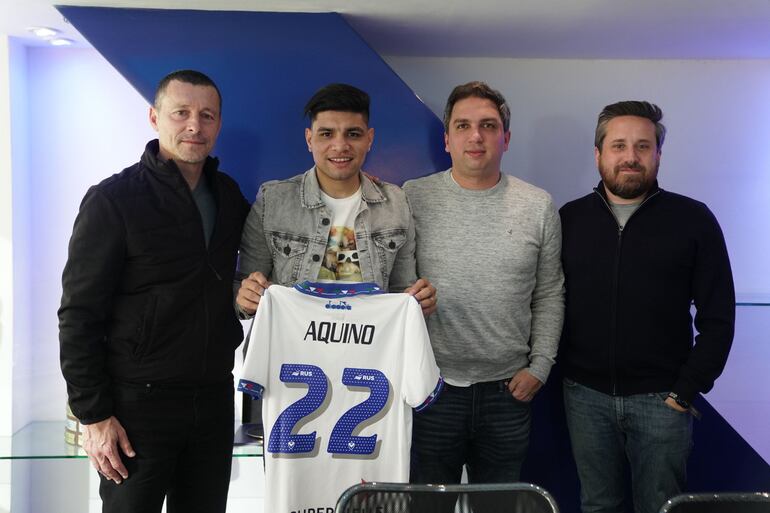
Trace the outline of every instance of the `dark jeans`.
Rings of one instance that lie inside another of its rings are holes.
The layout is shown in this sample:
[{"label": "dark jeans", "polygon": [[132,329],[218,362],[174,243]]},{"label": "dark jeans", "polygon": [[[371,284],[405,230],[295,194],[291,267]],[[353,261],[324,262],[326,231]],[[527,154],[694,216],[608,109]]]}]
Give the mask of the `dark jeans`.
[{"label": "dark jeans", "polygon": [[[476,383],[468,387],[456,387],[447,384],[436,402],[422,412],[414,413],[410,471],[410,483],[459,484],[462,475],[463,465],[467,465],[469,483],[494,483],[518,481],[522,464],[528,448],[530,424],[530,404],[514,399],[503,381]],[[437,505],[429,511],[453,511],[453,499],[450,504]],[[480,505],[475,504],[476,511],[490,511]]]},{"label": "dark jeans", "polygon": [[634,510],[638,513],[656,513],[668,498],[683,492],[686,479],[686,464],[691,448],[692,415],[674,410],[665,404],[666,393],[651,393],[626,396],[609,396],[565,378],[563,387],[567,423],[581,485],[581,503],[583,513],[623,513],[626,468],[630,470]]},{"label": "dark jeans", "polygon": [[203,387],[174,387],[158,385],[118,385],[115,392],[115,415],[125,429],[136,454],[133,458],[121,455],[130,476],[119,485],[102,477],[100,485],[104,513],[159,513],[167,496],[167,513],[225,513],[230,476],[233,441],[233,384],[229,383]]}]

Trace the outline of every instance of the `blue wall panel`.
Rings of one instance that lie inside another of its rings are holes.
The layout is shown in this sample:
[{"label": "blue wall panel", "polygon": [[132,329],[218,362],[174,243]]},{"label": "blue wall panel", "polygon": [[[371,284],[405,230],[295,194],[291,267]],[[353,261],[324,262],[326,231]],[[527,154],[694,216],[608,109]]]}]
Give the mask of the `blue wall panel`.
[{"label": "blue wall panel", "polygon": [[372,97],[370,126],[375,127],[375,141],[364,168],[385,180],[400,184],[406,179],[449,167],[449,160],[443,148],[443,127],[436,117],[389,67],[338,14],[270,13],[248,12],[97,8],[59,5],[59,10],[89,41],[148,101],[152,99],[157,82],[171,70],[186,68],[199,69],[212,77],[221,89],[223,97],[223,127],[215,152],[220,158],[222,167],[238,180],[245,195],[253,201],[259,184],[266,180],[291,176],[312,167],[312,158],[303,139],[307,121],[302,116],[304,104],[318,88],[332,82],[346,82],[366,90]]},{"label": "blue wall panel", "polygon": [[[371,125],[376,131],[374,148],[367,158],[366,169],[384,179],[399,184],[406,179],[449,167],[449,160],[444,151],[442,123],[338,14],[267,13],[96,8],[65,6],[57,7],[73,24],[149,102],[159,79],[173,69],[196,68],[210,75],[219,84],[224,97],[223,128],[215,153],[222,159],[222,166],[238,180],[246,196],[253,199],[259,184],[266,180],[291,176],[311,167],[312,159],[306,148],[303,132],[308,122],[301,117],[304,104],[317,88],[332,82],[347,82],[366,90],[372,97]],[[770,467],[706,401],[699,402],[705,418],[695,424],[695,450],[690,463],[690,488],[694,491],[770,489]],[[564,420],[558,364],[551,378],[534,403],[532,441],[522,479],[544,486],[554,494],[563,512],[578,512],[578,483]]]}]

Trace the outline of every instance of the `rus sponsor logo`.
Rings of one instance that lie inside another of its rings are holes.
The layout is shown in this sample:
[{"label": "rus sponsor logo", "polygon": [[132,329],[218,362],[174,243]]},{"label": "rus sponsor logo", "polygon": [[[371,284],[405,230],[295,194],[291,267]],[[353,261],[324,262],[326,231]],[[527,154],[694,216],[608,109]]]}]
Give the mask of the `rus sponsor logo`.
[{"label": "rus sponsor logo", "polygon": [[375,325],[363,324],[343,323],[323,321],[317,322],[312,320],[307,329],[303,340],[308,340],[326,343],[326,344],[333,343],[371,345],[375,334]]}]

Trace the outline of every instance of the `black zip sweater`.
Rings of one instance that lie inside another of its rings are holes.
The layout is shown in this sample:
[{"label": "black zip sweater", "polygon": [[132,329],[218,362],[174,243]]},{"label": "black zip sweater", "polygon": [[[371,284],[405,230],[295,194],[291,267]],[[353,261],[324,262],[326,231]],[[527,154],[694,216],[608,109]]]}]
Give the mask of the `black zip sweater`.
[{"label": "black zip sweater", "polygon": [[[566,292],[566,315],[559,356],[566,377],[603,393],[622,396],[642,393],[672,391],[691,402],[697,394],[708,392],[724,368],[734,333],[735,299],[731,269],[723,235],[716,219],[703,203],[658,188],[657,183],[621,230],[611,210],[601,182],[593,193],[564,205],[560,210],[563,238],[562,255]],[[697,335],[693,338],[692,303],[696,310],[694,324]]]},{"label": "black zip sweater", "polygon": [[172,160],[167,163],[157,160],[158,140],[149,142],[140,162],[90,188],[82,201],[70,241],[68,260],[63,273],[63,296],[59,311],[60,357],[72,411],[85,425],[113,416],[112,391],[114,383],[162,383],[195,386],[231,381],[234,351],[244,336],[233,307],[232,285],[242,226],[250,207],[233,179],[217,170],[218,159],[208,158],[203,169],[217,202],[216,224],[207,249],[205,241],[202,220],[186,181]]}]

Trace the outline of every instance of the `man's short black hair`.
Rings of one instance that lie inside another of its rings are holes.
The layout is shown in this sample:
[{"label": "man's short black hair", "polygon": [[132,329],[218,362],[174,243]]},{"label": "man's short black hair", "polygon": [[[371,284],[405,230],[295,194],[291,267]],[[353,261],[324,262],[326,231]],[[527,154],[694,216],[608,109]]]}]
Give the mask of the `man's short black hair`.
[{"label": "man's short black hair", "polygon": [[213,87],[217,93],[219,100],[219,109],[222,110],[222,97],[219,89],[212,79],[203,73],[195,70],[185,69],[175,71],[168,74],[159,82],[155,92],[154,105],[156,109],[160,107],[160,101],[166,89],[171,81],[177,81],[194,85],[207,86]]},{"label": "man's short black hair", "polygon": [[304,115],[308,117],[311,123],[312,123],[320,112],[330,111],[349,112],[362,114],[368,125],[369,115],[370,98],[368,94],[362,90],[348,84],[338,83],[334,83],[325,86],[318,90],[310,99],[305,106],[304,111]]}]

